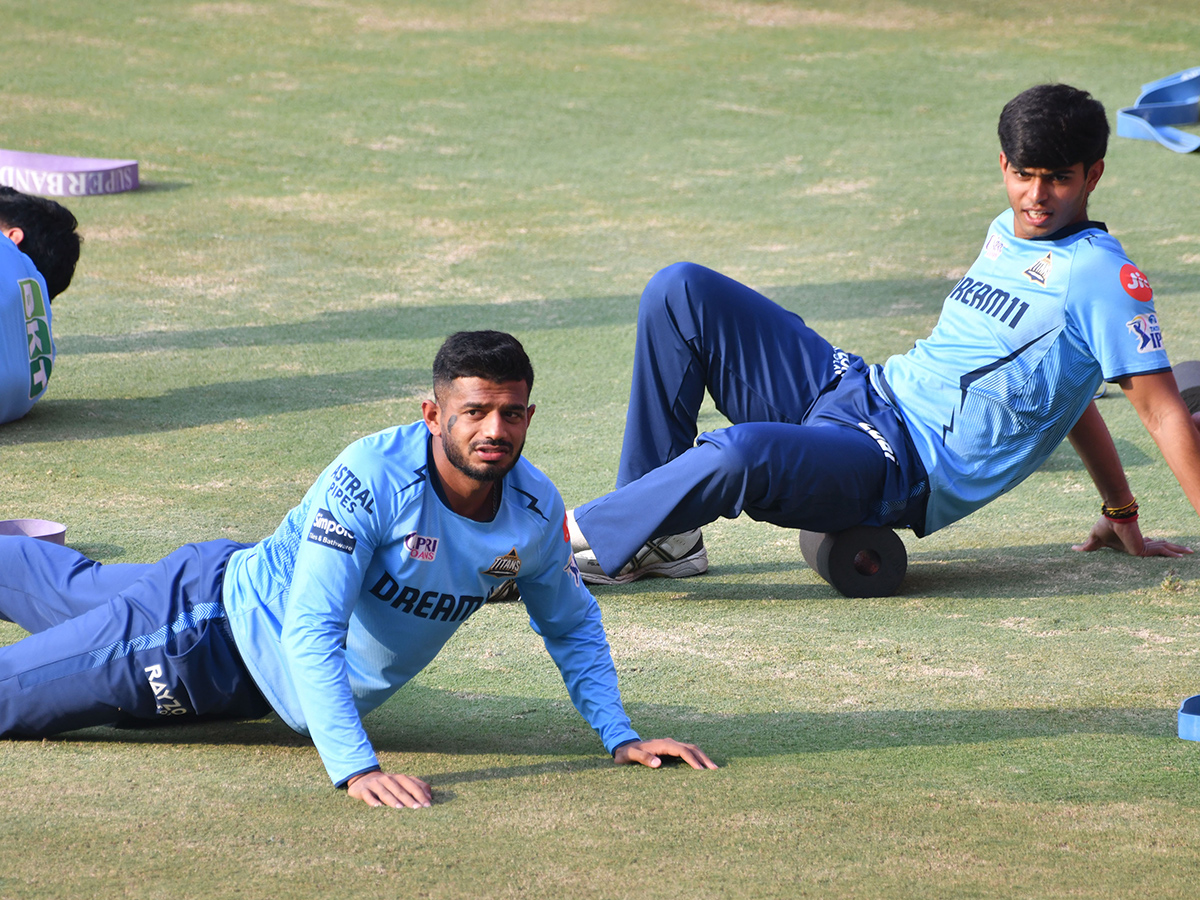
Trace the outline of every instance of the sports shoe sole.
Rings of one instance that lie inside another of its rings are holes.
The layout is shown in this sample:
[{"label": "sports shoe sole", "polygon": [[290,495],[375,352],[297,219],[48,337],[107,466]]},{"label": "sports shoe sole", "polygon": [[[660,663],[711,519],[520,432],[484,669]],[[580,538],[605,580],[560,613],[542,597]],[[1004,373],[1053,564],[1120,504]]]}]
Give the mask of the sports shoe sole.
[{"label": "sports shoe sole", "polygon": [[699,550],[679,559],[645,564],[616,576],[581,571],[582,580],[586,583],[604,585],[628,583],[648,577],[684,578],[702,574],[708,570],[707,550],[702,545]]}]

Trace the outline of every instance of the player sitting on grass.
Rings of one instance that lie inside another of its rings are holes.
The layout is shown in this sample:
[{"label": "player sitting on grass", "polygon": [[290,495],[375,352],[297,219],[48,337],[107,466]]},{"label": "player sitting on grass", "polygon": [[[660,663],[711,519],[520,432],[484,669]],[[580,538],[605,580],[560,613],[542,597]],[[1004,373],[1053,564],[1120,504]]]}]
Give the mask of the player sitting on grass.
[{"label": "player sitting on grass", "polygon": [[0,186],[0,282],[0,423],[21,419],[45,394],[55,355],[51,331],[50,301],[69,286],[79,257],[81,240],[76,231],[78,221],[66,208],[54,201],[21,193],[7,186]]},{"label": "player sitting on grass", "polygon": [[[783,526],[825,532],[862,524],[911,528],[921,537],[966,516],[1020,483],[1068,436],[1102,496],[1102,514],[1080,551],[1110,547],[1136,555],[1177,555],[1191,551],[1169,542],[1144,540],[1137,523],[1137,508],[1105,424],[1091,399],[1102,380],[1121,385],[1193,506],[1200,510],[1200,438],[1177,389],[1161,338],[1150,285],[1101,223],[1088,220],[1086,203],[1102,174],[1109,130],[1103,107],[1087,93],[1065,85],[1040,85],[1010,100],[999,119],[1000,165],[1011,208],[992,221],[978,259],[948,295],[935,330],[906,353],[874,366],[824,340],[795,315],[733,280],[694,264],[676,264],[655,274],[641,297],[630,402],[616,490],[572,511],[572,541],[585,580],[598,583],[627,582],[646,575],[685,576],[707,571],[707,554],[698,528],[720,517],[748,516]],[[733,426],[696,437],[697,414],[706,388]]]},{"label": "player sitting on grass", "polygon": [[383,773],[360,719],[425,667],[465,619],[513,581],[576,706],[618,762],[658,767],[661,755],[679,757],[695,768],[716,768],[700,748],[668,739],[641,741],[624,712],[598,606],[582,583],[567,540],[564,505],[552,482],[520,456],[535,406],[528,403],[534,372],[520,343],[508,334],[486,331],[453,334],[434,359],[434,400],[422,403],[423,420],[356,440],[333,461],[272,535],[254,546],[223,540],[186,545],[153,565],[100,565],[67,548],[21,537],[0,537],[0,615],[33,633],[0,651],[0,737],[41,737],[88,726],[132,720],[187,721],[196,717],[251,718],[274,712],[295,730],[311,736],[332,780],[372,806],[429,807],[432,789],[414,776]]}]

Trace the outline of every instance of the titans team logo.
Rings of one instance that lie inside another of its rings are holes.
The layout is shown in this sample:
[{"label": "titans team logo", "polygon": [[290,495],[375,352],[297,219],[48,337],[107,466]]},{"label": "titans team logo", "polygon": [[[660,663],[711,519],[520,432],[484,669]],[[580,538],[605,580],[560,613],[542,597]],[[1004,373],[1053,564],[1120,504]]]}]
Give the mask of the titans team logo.
[{"label": "titans team logo", "polygon": [[1125,324],[1138,341],[1138,353],[1152,352],[1163,349],[1163,342],[1161,333],[1156,314],[1141,314]]},{"label": "titans team logo", "polygon": [[1052,258],[1050,253],[1048,253],[1022,273],[1032,282],[1042,286],[1046,284],[1051,272],[1052,264]]},{"label": "titans team logo", "polygon": [[521,561],[514,546],[508,554],[497,556],[491,565],[482,571],[483,574],[503,579],[516,577],[521,567]]}]

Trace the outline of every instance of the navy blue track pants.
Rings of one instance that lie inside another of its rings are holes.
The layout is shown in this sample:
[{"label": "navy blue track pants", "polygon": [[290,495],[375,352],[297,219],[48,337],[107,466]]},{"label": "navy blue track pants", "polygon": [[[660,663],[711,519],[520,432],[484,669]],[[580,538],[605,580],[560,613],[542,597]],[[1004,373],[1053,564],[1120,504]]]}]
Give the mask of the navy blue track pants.
[{"label": "navy blue track pants", "polygon": [[[652,537],[681,532],[745,512],[753,518],[788,527],[830,532],[861,524],[910,526],[922,518],[927,476],[899,415],[871,388],[863,359],[832,346],[795,314],[732,279],[695,264],[679,263],[657,272],[643,293],[639,310],[632,386],[616,490],[575,509],[576,519],[603,569],[614,574]],[[697,415],[706,390],[733,426],[697,437]]]},{"label": "navy blue track pants", "polygon": [[230,555],[245,545],[228,540],[186,545],[157,563],[101,565],[66,547],[24,537],[0,537],[0,616],[32,634],[0,650],[0,737],[37,737],[85,727],[140,719],[185,721],[196,716],[259,718],[271,711],[242,662],[226,623],[221,598],[222,577]]}]

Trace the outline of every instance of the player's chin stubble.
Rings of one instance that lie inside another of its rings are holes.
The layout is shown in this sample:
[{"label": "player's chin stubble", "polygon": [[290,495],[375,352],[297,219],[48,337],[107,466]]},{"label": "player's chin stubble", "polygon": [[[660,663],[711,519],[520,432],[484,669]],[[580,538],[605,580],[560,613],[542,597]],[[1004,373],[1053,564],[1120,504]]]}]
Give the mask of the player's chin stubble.
[{"label": "player's chin stubble", "polygon": [[[447,421],[446,428],[441,437],[443,449],[448,460],[456,469],[475,481],[484,482],[493,482],[501,480],[515,465],[521,454],[522,448],[518,448],[509,462],[478,466],[473,466],[451,439],[450,434],[457,420],[457,416],[451,415]],[[511,443],[503,441],[481,441],[472,446],[487,447],[502,447],[512,452],[514,448]]]}]

